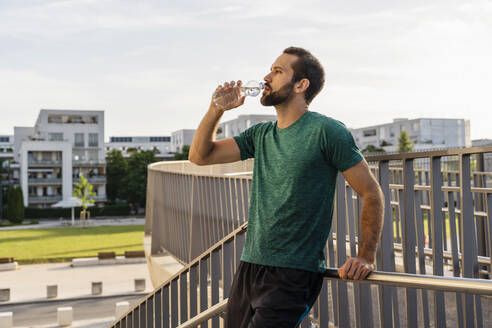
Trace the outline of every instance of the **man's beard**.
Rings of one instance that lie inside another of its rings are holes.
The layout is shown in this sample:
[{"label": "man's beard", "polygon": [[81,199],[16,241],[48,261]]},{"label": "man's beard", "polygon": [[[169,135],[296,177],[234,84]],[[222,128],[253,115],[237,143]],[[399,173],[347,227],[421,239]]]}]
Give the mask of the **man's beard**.
[{"label": "man's beard", "polygon": [[[293,92],[294,82],[292,81],[285,85],[277,91],[273,92],[274,91],[270,91],[270,93],[266,95],[266,94],[263,95],[260,100],[261,104],[265,106],[274,106],[279,105],[289,100]],[[270,90],[272,90],[269,84]]]}]

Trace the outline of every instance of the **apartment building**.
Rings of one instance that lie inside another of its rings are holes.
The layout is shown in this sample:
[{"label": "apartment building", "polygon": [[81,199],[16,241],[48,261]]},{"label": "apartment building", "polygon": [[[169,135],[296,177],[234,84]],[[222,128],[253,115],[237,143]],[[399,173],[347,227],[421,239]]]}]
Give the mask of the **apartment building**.
[{"label": "apartment building", "polygon": [[19,176],[24,195],[24,202],[26,206],[41,207],[48,207],[57,202],[72,196],[73,184],[79,181],[79,174],[82,173],[94,187],[96,205],[106,201],[106,178],[105,173],[106,167],[104,145],[104,111],[80,110],[60,110],[42,109],[39,114],[34,127],[14,127],[14,161],[19,163]]},{"label": "apartment building", "polygon": [[370,145],[378,147],[382,147],[387,151],[397,151],[398,147],[398,139],[402,131],[406,131],[409,137],[414,142],[414,150],[424,149],[441,148],[471,147],[470,124],[469,120],[461,119],[425,118],[410,119],[404,118],[399,119],[395,119],[390,123],[383,124],[354,129],[350,129],[358,146],[363,149]]},{"label": "apartment building", "polygon": [[277,115],[266,115],[252,114],[250,115],[240,115],[235,119],[224,122],[219,124],[216,137],[217,140],[224,139],[239,135],[243,131],[252,126],[262,122],[273,121],[277,120]]},{"label": "apartment building", "polygon": [[105,144],[106,153],[114,149],[120,150],[124,157],[128,157],[135,151],[154,150],[156,157],[164,160],[173,158],[171,143],[171,136],[111,136],[109,142]]},{"label": "apartment building", "polygon": [[191,145],[196,130],[192,129],[182,129],[171,133],[171,146],[172,152],[181,152],[184,145]]},{"label": "apartment building", "polygon": [[10,135],[0,135],[0,159],[13,159],[14,136]]}]

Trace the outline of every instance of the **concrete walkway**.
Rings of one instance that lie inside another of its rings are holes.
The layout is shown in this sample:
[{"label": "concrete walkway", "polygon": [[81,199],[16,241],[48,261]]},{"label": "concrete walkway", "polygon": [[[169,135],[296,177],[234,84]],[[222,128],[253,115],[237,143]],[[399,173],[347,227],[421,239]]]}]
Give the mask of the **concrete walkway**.
[{"label": "concrete walkway", "polygon": [[[85,226],[112,226],[119,225],[117,226],[128,225],[145,225],[145,218],[137,217],[108,217],[106,218],[97,218],[86,221]],[[0,227],[0,231],[7,230],[16,230],[33,229],[54,228],[71,227],[71,219],[65,218],[61,220],[39,220],[38,224],[7,227]],[[81,226],[81,223],[79,219],[75,219],[75,226]]]},{"label": "concrete walkway", "polygon": [[91,282],[100,280],[103,284],[103,291],[102,296],[129,294],[134,292],[134,278],[142,278],[146,279],[146,288],[145,292],[148,293],[153,290],[146,263],[139,264],[109,265],[86,267],[71,267],[69,263],[57,263],[51,264],[21,265],[18,270],[0,272],[0,288],[10,288],[11,292],[10,302],[0,302],[0,305],[24,302],[33,302],[46,301],[46,286],[53,283],[58,285],[58,296],[57,300],[71,298],[76,298],[91,297]]}]

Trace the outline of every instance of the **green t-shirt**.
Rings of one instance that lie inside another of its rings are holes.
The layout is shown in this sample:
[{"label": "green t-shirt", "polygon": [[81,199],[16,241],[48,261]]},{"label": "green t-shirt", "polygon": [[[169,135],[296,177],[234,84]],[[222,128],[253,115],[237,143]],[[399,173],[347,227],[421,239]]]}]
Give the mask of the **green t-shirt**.
[{"label": "green t-shirt", "polygon": [[287,128],[279,129],[276,122],[265,122],[253,126],[234,138],[240,150],[241,159],[255,158],[251,192],[246,242],[241,259],[243,261],[263,265],[301,269],[316,272],[323,272],[325,267],[323,251],[331,227],[336,181],[338,171],[344,171],[361,161],[363,157],[356,145],[350,132],[343,123],[315,112],[308,111]]}]

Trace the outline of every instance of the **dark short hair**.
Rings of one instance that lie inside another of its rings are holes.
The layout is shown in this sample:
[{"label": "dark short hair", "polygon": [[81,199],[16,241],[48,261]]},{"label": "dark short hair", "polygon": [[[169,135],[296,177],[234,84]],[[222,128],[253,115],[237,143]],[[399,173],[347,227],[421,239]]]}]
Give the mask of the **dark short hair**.
[{"label": "dark short hair", "polygon": [[325,79],[325,75],[324,70],[319,60],[308,51],[299,47],[288,47],[282,52],[284,53],[294,55],[298,57],[297,61],[292,66],[294,72],[293,81],[297,82],[305,78],[309,80],[310,84],[305,93],[305,99],[307,104],[310,104],[314,97],[320,92],[324,85]]}]

